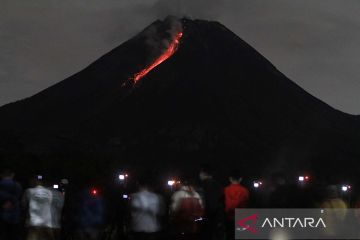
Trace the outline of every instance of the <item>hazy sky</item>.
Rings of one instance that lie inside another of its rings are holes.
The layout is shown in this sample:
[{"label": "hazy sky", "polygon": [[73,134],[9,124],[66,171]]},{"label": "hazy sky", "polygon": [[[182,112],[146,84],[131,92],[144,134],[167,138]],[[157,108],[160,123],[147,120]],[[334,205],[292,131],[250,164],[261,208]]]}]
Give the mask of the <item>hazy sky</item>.
[{"label": "hazy sky", "polygon": [[354,114],[360,114],[360,1],[356,0],[206,0],[54,0],[0,0],[0,105],[29,96],[77,72],[110,50],[137,33],[157,18],[162,18],[169,14],[185,14],[191,17],[218,20],[254,47],[290,78],[309,92],[337,109]]}]

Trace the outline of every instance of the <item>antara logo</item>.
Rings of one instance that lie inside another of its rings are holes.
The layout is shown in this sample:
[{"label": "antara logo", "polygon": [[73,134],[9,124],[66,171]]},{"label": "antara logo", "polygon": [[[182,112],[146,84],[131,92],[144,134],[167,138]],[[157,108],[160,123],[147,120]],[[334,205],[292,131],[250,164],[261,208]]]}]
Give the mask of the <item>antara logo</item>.
[{"label": "antara logo", "polygon": [[[265,218],[259,228],[298,228],[296,227],[305,228],[317,228],[321,227],[322,228],[326,228],[326,224],[322,218],[318,218],[318,219],[306,217],[304,218],[297,218],[288,217],[284,218]],[[238,228],[235,229],[241,231],[248,231],[254,234],[257,233],[256,225],[258,217],[258,214],[254,214],[247,217],[237,221]]]},{"label": "antara logo", "polygon": [[[253,215],[247,217],[243,219],[237,221],[237,225],[241,228],[237,228],[237,230],[244,231],[248,231],[252,233],[256,233],[257,231],[254,226],[256,225],[257,217],[258,216],[257,214],[253,214]],[[251,225],[248,224],[250,223]]]},{"label": "antara logo", "polygon": [[321,227],[326,228],[326,224],[322,218],[317,219],[317,220],[313,218],[293,218],[289,217],[287,218],[271,218],[273,219],[266,218],[261,226],[262,228],[267,226],[271,228],[277,228],[275,227],[286,228],[294,228],[298,227],[305,228],[309,227],[312,228],[316,228]]}]

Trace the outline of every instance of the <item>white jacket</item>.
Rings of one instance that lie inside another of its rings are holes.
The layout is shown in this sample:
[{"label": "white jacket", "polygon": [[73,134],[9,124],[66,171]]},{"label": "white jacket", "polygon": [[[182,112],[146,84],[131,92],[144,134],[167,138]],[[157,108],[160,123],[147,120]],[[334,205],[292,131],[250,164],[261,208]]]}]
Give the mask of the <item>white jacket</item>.
[{"label": "white jacket", "polygon": [[61,214],[64,203],[64,196],[60,192],[40,186],[36,187],[27,189],[24,195],[23,201],[27,208],[28,209],[27,220],[26,222],[27,226],[36,227],[61,228]]},{"label": "white jacket", "polygon": [[131,206],[131,225],[132,231],[137,232],[152,233],[157,232],[161,230],[160,222],[159,221],[159,217],[164,214],[164,210],[163,203],[161,197],[154,193],[150,192],[146,190],[142,190],[132,195],[130,204]]}]

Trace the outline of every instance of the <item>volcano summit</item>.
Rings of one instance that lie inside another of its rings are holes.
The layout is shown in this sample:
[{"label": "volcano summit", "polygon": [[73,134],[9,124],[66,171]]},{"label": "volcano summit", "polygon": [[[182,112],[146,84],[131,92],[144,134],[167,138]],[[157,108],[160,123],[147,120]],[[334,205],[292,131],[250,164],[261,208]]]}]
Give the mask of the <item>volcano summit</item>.
[{"label": "volcano summit", "polygon": [[108,164],[149,165],[157,164],[163,167],[197,165],[208,161],[219,167],[244,166],[247,171],[263,171],[267,169],[295,171],[301,168],[319,171],[355,172],[358,168],[360,132],[359,119],[336,110],[307,93],[281,73],[265,58],[240,38],[218,22],[185,19],[177,20],[168,18],[163,21],[156,21],[139,34],[102,57],[80,72],[49,88],[31,97],[0,108],[1,156],[5,159],[13,159],[19,152],[31,157],[31,165],[49,165],[59,160],[67,166],[81,166],[80,157],[93,156],[86,163],[95,165],[106,160]]}]

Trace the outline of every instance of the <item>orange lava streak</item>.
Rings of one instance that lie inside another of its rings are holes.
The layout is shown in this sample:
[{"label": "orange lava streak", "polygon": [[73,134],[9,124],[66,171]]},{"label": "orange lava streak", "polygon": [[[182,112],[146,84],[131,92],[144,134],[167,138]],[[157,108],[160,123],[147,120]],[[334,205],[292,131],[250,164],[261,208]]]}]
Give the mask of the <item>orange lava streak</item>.
[{"label": "orange lava streak", "polygon": [[133,78],[134,82],[135,83],[136,83],[153,69],[172,56],[176,51],[180,42],[180,40],[183,34],[182,32],[178,32],[166,50],[150,65],[138,73],[135,74]]}]

